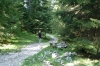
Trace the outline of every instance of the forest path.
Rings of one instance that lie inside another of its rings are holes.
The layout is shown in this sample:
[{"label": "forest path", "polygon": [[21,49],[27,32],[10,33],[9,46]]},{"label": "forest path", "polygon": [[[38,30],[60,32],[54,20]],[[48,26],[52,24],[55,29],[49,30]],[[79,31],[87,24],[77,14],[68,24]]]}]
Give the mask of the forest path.
[{"label": "forest path", "polygon": [[[27,47],[22,48],[20,52],[12,53],[10,53],[6,55],[0,55],[0,66],[21,66],[24,61],[24,59],[29,58],[27,57],[32,56],[36,54],[42,50],[44,48],[50,45],[49,44],[50,40],[49,42],[38,44],[40,43],[35,43],[25,46]],[[52,40],[50,41],[56,42],[59,40],[52,35],[48,34],[47,35],[51,37]]]}]

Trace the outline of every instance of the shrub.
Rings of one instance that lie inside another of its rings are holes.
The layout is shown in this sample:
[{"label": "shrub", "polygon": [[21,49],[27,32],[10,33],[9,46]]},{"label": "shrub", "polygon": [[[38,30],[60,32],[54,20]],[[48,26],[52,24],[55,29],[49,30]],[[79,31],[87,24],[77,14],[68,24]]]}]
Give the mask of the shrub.
[{"label": "shrub", "polygon": [[91,44],[93,43],[87,40],[82,40],[80,41],[75,42],[77,46],[76,46],[75,50],[80,53],[86,53],[95,54],[95,49],[93,45]]},{"label": "shrub", "polygon": [[94,39],[93,46],[94,46],[96,50],[96,54],[98,54],[100,51],[100,47],[99,49],[100,45],[100,37],[95,37]]}]

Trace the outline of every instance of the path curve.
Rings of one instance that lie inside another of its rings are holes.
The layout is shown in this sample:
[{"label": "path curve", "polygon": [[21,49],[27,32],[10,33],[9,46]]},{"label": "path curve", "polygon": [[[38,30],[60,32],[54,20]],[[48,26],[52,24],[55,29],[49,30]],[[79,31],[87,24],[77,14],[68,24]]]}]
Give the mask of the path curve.
[{"label": "path curve", "polygon": [[[34,43],[30,45],[28,45],[24,48],[22,48],[20,52],[14,53],[10,53],[6,55],[0,55],[0,66],[21,66],[24,60],[25,59],[29,57],[30,56],[32,56],[36,54],[42,50],[44,48],[48,46],[50,41],[48,42],[39,44],[40,43]],[[52,35],[48,34],[46,34],[52,38],[52,40],[51,41],[56,42],[59,40]]]}]

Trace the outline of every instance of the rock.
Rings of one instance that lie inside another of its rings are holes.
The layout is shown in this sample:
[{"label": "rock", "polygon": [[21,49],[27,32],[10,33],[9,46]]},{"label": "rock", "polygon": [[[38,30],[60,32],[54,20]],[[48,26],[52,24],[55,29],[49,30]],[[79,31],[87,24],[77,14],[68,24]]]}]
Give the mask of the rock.
[{"label": "rock", "polygon": [[59,48],[67,48],[67,44],[65,42],[61,42],[59,43],[58,43],[56,47]]},{"label": "rock", "polygon": [[60,58],[58,58],[54,61],[57,62],[61,63],[62,59]]},{"label": "rock", "polygon": [[65,56],[69,57],[67,56],[71,56],[72,53],[70,52],[66,52],[65,55]]},{"label": "rock", "polygon": [[56,47],[56,43],[50,42],[50,46],[55,47]]},{"label": "rock", "polygon": [[75,52],[70,53],[73,55],[77,55],[77,53]]},{"label": "rock", "polygon": [[50,61],[43,60],[44,64],[44,66],[53,66],[52,62],[51,64]]},{"label": "rock", "polygon": [[53,52],[50,51],[44,51],[44,55],[49,55]]},{"label": "rock", "polygon": [[52,53],[52,58],[54,58],[58,57],[59,54],[55,51]]},{"label": "rock", "polygon": [[66,56],[77,55],[77,53],[75,52],[66,52],[64,56]]},{"label": "rock", "polygon": [[70,57],[66,57],[65,59],[70,62],[72,62],[72,58]]},{"label": "rock", "polygon": [[73,63],[69,63],[65,66],[74,66],[74,64]]}]

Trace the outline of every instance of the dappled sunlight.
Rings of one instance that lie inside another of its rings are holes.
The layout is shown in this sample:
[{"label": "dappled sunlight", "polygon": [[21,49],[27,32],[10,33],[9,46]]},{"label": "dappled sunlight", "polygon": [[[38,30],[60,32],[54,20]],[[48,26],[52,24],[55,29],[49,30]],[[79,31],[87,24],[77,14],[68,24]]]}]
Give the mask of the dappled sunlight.
[{"label": "dappled sunlight", "polygon": [[3,50],[10,49],[16,49],[18,47],[15,45],[9,45],[11,44],[7,45],[5,44],[2,46],[0,46],[0,49],[5,49]]},{"label": "dappled sunlight", "polygon": [[[60,60],[62,60],[63,61],[63,63],[65,66],[70,66],[71,64],[72,66],[94,66],[95,65],[95,66],[99,66],[99,60],[93,60],[88,58],[83,58],[83,56],[80,56],[80,55],[73,55],[71,57],[72,58],[72,61],[70,61],[65,59],[66,56],[65,55],[66,50],[64,48],[63,51],[62,50],[56,49],[56,48],[48,47],[40,52],[40,53],[36,54],[35,56],[31,57],[32,59],[29,59],[29,61],[26,61],[28,63],[29,62],[30,65],[30,61],[32,61],[33,58],[36,59],[35,62],[31,63],[31,66],[32,64],[39,65],[39,64],[36,64],[41,62],[41,64],[40,65],[43,65],[45,63],[41,61],[47,61],[53,64],[54,66],[60,66]],[[57,51],[59,55],[56,58],[52,58],[52,52]],[[34,50],[36,48],[36,49],[39,48],[39,46],[34,47]],[[67,51],[71,51],[72,52],[71,49],[69,50],[68,49],[72,47],[67,48]],[[29,50],[33,50],[32,48],[29,49],[27,48]],[[50,55],[49,52],[46,51],[50,51]],[[47,54],[45,52],[47,52]],[[95,65],[96,63],[97,65]],[[62,58],[60,59],[60,58]],[[37,48],[36,48],[37,47]],[[28,53],[27,53],[28,54]],[[31,53],[30,54],[31,54]],[[27,65],[27,64],[26,64]]]},{"label": "dappled sunlight", "polygon": [[92,60],[88,58],[85,59],[81,58],[80,59],[74,60],[73,63],[77,66],[85,66],[83,65],[88,66],[86,65],[90,66],[94,66],[94,63],[98,63],[100,61],[98,60]]},{"label": "dappled sunlight", "polygon": [[21,49],[24,50],[30,50],[28,51],[32,50],[36,50],[41,48],[38,44],[36,47],[35,45],[33,49],[33,47],[28,47]]},{"label": "dappled sunlight", "polygon": [[80,5],[75,5],[77,6],[72,7],[74,6],[67,7],[68,12],[69,11],[73,11],[78,10],[82,8]]},{"label": "dappled sunlight", "polygon": [[65,25],[65,24],[61,22],[59,24],[59,28],[61,25],[64,29]]},{"label": "dappled sunlight", "polygon": [[34,44],[30,45],[22,49],[23,52],[21,53],[27,55],[31,55],[35,54],[40,51],[42,50],[40,49],[42,49],[48,46],[49,45],[42,46],[38,44],[36,46],[35,44],[33,45]]},{"label": "dappled sunlight", "polygon": [[19,40],[22,42],[32,42],[32,40]]},{"label": "dappled sunlight", "polygon": [[32,40],[14,40],[13,42],[15,43],[24,42],[32,42]]}]

